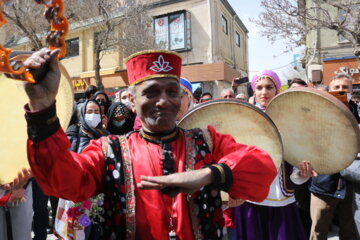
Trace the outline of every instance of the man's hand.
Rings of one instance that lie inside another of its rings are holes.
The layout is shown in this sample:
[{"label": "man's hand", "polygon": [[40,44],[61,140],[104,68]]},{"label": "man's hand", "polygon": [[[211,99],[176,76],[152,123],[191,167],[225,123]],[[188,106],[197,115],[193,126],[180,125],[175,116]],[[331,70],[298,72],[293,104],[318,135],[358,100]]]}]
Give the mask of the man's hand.
[{"label": "man's hand", "polygon": [[235,89],[239,86],[236,81],[237,80],[241,77],[240,76],[236,78],[233,78],[232,81],[231,87],[235,92]]},{"label": "man's hand", "polygon": [[31,169],[26,169],[24,168],[19,172],[17,177],[13,180],[13,182],[0,186],[1,189],[6,189],[4,190],[12,191],[23,188],[23,187],[32,176],[32,172]]},{"label": "man's hand", "polygon": [[300,171],[299,174],[302,177],[309,178],[314,176],[318,176],[318,174],[311,166],[310,162],[305,160],[303,160],[299,165],[298,167]]},{"label": "man's hand", "polygon": [[26,201],[25,194],[25,189],[22,188],[12,191],[10,197],[7,203],[8,205],[13,206],[18,205],[25,202]]},{"label": "man's hand", "polygon": [[234,199],[230,197],[228,193],[221,191],[220,194],[221,194],[221,198],[223,203],[224,204],[229,207],[236,207],[241,205],[246,201],[242,199]]},{"label": "man's hand", "polygon": [[212,179],[213,179],[211,170],[208,167],[203,169],[190,171],[187,172],[177,173],[165,176],[141,176],[142,181],[137,184],[138,188],[145,190],[156,189],[160,190],[165,189],[169,190],[169,195],[174,196],[181,192],[184,193],[192,193],[198,190],[202,187],[212,183]]},{"label": "man's hand", "polygon": [[108,123],[109,122],[108,118],[104,113],[102,116],[102,127],[105,129],[107,129]]},{"label": "man's hand", "polygon": [[35,84],[25,83],[25,90],[29,98],[29,107],[31,111],[39,111],[48,107],[53,104],[58,91],[60,80],[61,75],[58,64],[58,59],[57,57],[60,51],[59,49],[51,51],[47,48],[43,48],[35,53],[24,62],[25,68],[37,70],[43,67],[47,72],[44,78],[40,82]]}]

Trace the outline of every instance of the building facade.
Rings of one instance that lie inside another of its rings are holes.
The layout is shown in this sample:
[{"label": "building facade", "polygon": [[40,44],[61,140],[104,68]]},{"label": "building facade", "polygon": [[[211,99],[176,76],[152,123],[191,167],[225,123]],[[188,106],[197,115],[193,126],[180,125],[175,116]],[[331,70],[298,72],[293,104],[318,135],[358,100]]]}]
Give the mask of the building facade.
[{"label": "building facade", "polygon": [[[332,78],[334,76],[339,73],[346,73],[353,77],[354,89],[360,88],[360,78],[358,62],[354,54],[354,50],[352,44],[342,36],[337,34],[337,31],[323,28],[311,31],[310,33],[306,35],[306,53],[308,61],[307,66],[307,74],[310,81],[316,83],[322,82],[324,84],[328,85]],[[341,18],[341,12],[336,8],[330,6],[325,2],[320,6],[326,10],[335,18]],[[302,0],[308,8],[312,5],[314,0]]]},{"label": "building facade", "polygon": [[[182,76],[193,82],[201,82],[205,91],[211,91],[216,97],[222,89],[229,86],[233,77],[248,76],[248,31],[227,0],[152,0],[147,2],[150,6],[148,13],[153,19],[152,29],[154,34],[155,40],[162,48],[177,51],[181,56],[183,60]],[[89,84],[95,85],[95,74],[94,67],[95,63],[94,48],[94,43],[98,29],[96,21],[90,23],[72,24],[66,41],[67,45],[67,56],[61,60],[72,78],[75,93],[83,92]],[[110,95],[117,89],[128,86],[125,64],[125,55],[118,49],[110,49],[104,53],[101,62],[101,73],[102,82]],[[25,41],[13,48],[19,50],[30,50]]]}]

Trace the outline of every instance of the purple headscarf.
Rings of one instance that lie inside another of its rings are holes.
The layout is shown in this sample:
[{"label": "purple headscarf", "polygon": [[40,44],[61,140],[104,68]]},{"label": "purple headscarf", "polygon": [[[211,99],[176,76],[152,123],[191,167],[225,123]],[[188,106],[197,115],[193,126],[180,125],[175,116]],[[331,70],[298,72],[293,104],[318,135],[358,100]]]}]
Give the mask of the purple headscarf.
[{"label": "purple headscarf", "polygon": [[281,87],[281,83],[279,78],[277,74],[274,71],[270,70],[262,70],[254,75],[251,82],[251,86],[254,91],[255,91],[255,87],[256,83],[261,77],[265,76],[269,78],[274,84],[276,88],[277,91],[276,92],[278,93]]}]

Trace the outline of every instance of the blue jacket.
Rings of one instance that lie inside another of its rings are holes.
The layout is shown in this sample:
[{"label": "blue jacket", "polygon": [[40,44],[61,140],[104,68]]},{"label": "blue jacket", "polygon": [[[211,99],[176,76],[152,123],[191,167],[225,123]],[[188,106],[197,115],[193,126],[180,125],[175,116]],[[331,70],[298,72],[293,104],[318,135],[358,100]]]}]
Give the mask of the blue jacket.
[{"label": "blue jacket", "polygon": [[336,198],[340,199],[344,199],[346,194],[346,185],[350,183],[345,180],[340,174],[341,173],[335,173],[337,174],[325,175],[320,175],[317,177],[313,177],[310,186],[309,185],[309,190],[313,193],[330,196]]}]

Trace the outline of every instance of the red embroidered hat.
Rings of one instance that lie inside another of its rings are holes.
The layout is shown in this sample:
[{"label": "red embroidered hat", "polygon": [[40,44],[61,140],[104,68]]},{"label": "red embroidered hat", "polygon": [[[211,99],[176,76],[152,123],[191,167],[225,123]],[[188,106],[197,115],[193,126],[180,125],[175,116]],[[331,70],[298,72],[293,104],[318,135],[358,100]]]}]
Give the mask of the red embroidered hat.
[{"label": "red embroidered hat", "polygon": [[180,56],[176,52],[164,50],[149,50],[136,53],[127,58],[126,63],[129,84],[134,85],[149,79],[158,78],[174,78],[178,80],[180,79],[182,61]]}]

